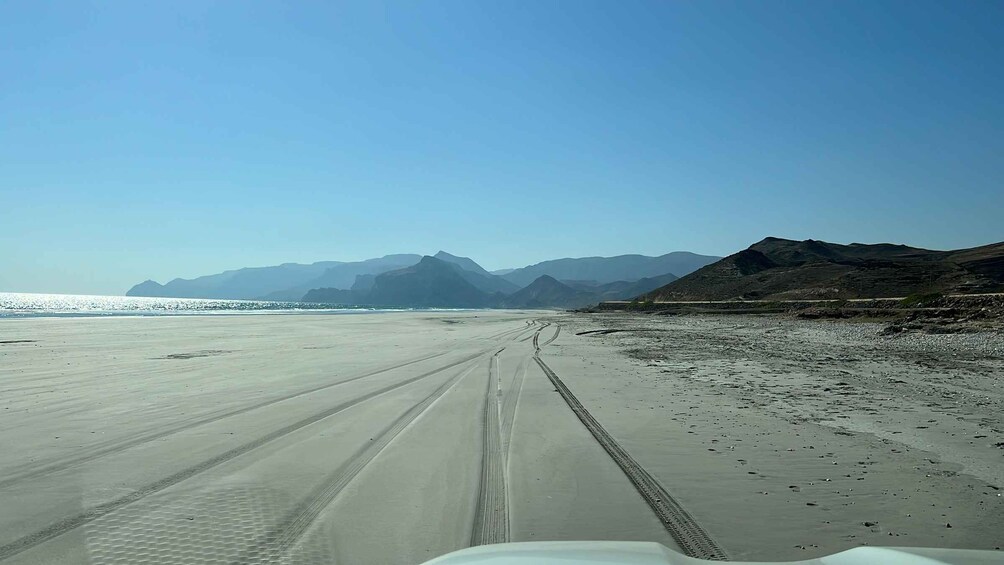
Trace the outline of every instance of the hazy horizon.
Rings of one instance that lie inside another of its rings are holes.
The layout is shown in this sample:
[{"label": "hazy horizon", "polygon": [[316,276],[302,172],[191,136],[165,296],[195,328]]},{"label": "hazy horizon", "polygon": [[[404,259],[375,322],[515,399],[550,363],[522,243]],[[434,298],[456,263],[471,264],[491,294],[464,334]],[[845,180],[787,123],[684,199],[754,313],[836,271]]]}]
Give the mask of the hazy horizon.
[{"label": "hazy horizon", "polygon": [[519,6],[459,2],[383,5],[363,1],[309,6],[228,3],[199,6],[71,3],[56,7],[15,1],[0,7],[3,122],[0,137],[0,291],[120,294],[139,281],[190,278],[244,267],[366,259],[392,253],[439,251],[470,257],[490,270],[519,267],[555,258],[681,252],[726,256],[768,236],[850,243],[889,242],[934,249],[956,249],[1000,241],[1004,169],[1004,73],[995,70],[1004,56],[1004,5],[991,3],[880,2],[868,3],[581,3]]}]

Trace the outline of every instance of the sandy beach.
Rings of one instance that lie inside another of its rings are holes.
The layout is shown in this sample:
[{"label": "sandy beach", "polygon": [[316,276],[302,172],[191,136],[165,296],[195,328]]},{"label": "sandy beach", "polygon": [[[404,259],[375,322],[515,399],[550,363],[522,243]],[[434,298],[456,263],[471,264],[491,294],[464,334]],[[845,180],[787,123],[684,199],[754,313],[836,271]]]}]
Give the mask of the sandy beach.
[{"label": "sandy beach", "polygon": [[[863,544],[992,548],[1004,545],[1002,383],[1004,364],[999,337],[981,335],[880,337],[870,325],[736,317],[666,317],[509,311],[7,319],[0,323],[0,560],[6,563],[242,562],[247,563],[415,563],[470,545],[508,541],[593,539],[656,541],[681,550],[666,520],[704,536],[733,559],[804,559]],[[632,473],[649,475],[665,493],[646,497],[628,477]]]},{"label": "sandy beach", "polygon": [[648,316],[619,313],[563,317],[563,333],[546,356],[597,418],[695,515],[732,558],[756,560],[803,559],[862,545],[998,549],[1004,546],[1004,378],[1004,341],[1000,333],[881,335],[885,324],[794,320],[772,316]]}]

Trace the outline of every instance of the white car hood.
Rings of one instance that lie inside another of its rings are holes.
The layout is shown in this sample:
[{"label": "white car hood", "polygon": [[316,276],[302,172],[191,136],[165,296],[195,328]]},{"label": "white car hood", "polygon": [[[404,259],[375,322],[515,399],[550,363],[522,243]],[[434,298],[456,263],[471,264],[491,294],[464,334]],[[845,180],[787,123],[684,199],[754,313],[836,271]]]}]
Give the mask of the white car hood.
[{"label": "white car hood", "polygon": [[[660,544],[649,542],[562,541],[550,542],[513,543],[479,546],[458,551],[427,561],[425,565],[683,565],[707,565],[715,562],[688,557],[673,551]],[[858,547],[815,559],[786,562],[791,565],[974,565],[1004,564],[1004,551],[921,548]],[[782,562],[729,562],[736,564],[753,565],[778,564]]]}]

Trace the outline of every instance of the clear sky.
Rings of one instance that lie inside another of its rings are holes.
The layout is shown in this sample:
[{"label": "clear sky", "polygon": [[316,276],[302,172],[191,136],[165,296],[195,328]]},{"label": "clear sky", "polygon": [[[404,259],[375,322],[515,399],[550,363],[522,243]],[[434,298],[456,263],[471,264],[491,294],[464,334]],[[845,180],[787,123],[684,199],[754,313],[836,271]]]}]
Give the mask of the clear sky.
[{"label": "clear sky", "polygon": [[979,1],[603,2],[448,2],[44,2],[0,2],[0,291],[120,293],[148,277],[162,282],[245,266],[324,260],[353,260],[399,252],[433,253],[440,249],[474,258],[488,268],[514,267],[556,257],[685,251],[726,255],[769,235],[840,242],[895,242],[933,248],[968,247],[1004,238],[1004,3]]}]

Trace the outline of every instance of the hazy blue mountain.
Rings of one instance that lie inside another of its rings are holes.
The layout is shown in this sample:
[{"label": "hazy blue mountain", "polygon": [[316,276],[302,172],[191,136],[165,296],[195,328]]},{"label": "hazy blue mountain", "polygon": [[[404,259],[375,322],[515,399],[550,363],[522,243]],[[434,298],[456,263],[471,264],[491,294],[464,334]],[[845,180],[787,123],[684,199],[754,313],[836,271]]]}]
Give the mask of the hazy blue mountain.
[{"label": "hazy blue mountain", "polygon": [[598,302],[597,295],[592,292],[577,289],[563,283],[547,275],[542,275],[530,284],[509,296],[503,298],[500,305],[507,308],[550,308],[554,307],[567,308],[574,308],[589,305]]},{"label": "hazy blue mountain", "polygon": [[311,289],[299,300],[303,302],[313,302],[349,306],[359,305],[365,302],[367,293],[358,291],[330,288]]},{"label": "hazy blue mountain", "polygon": [[596,302],[608,300],[627,300],[659,288],[678,279],[676,275],[669,273],[656,277],[648,277],[634,281],[618,281],[598,286],[594,281],[560,281],[576,290],[593,293]]},{"label": "hazy blue mountain", "polygon": [[290,263],[275,266],[238,269],[192,279],[175,279],[163,285],[149,280],[132,287],[125,295],[129,296],[156,296],[160,297],[254,299],[279,289],[291,287],[317,278],[329,269],[340,265],[340,262],[328,261],[306,265]]},{"label": "hazy blue mountain", "polygon": [[464,278],[457,266],[430,256],[425,256],[415,265],[405,268],[383,273],[375,277],[373,286],[366,300],[367,304],[378,306],[469,308],[486,307],[494,305],[496,298],[480,290]]},{"label": "hazy blue mountain", "polygon": [[349,290],[368,292],[373,286],[376,275],[368,274],[364,275],[357,275],[355,281]]},{"label": "hazy blue mountain", "polygon": [[376,275],[393,270],[399,269],[417,264],[423,256],[415,254],[394,254],[358,262],[346,263],[334,266],[327,270],[317,278],[308,282],[308,286],[304,291],[314,288],[326,287],[344,289],[350,289],[355,282],[358,275]]},{"label": "hazy blue mountain", "polygon": [[163,297],[167,296],[164,286],[152,280],[148,280],[133,286],[126,294],[127,296],[150,297]]},{"label": "hazy blue mountain", "polygon": [[293,289],[288,289],[277,291],[273,291],[255,298],[258,300],[273,301],[279,301],[296,302],[301,300],[303,293],[301,288],[298,287]]},{"label": "hazy blue mountain", "polygon": [[[416,265],[376,275],[358,275],[350,290],[327,287],[311,289],[302,296],[302,301],[344,304],[414,307],[484,307],[496,305],[504,290],[509,292],[518,290],[513,284],[486,272],[470,259],[453,256],[444,252],[437,254],[452,260],[448,261],[426,256]],[[466,270],[462,265],[470,266],[478,271]]]},{"label": "hazy blue mountain", "polygon": [[593,280],[577,280],[559,281],[547,275],[542,276],[520,291],[502,299],[501,305],[514,308],[546,308],[551,307],[574,308],[590,305],[606,300],[625,300],[656,289],[677,279],[675,275],[669,273],[654,277],[649,277],[634,281],[617,281],[600,285]]},{"label": "hazy blue mountain", "polygon": [[489,294],[497,293],[510,294],[521,288],[499,276],[493,275],[469,258],[455,256],[440,250],[434,257],[452,265],[456,268],[463,278],[480,290]]},{"label": "hazy blue mountain", "polygon": [[[601,286],[596,280],[569,280],[567,279],[559,281],[561,283],[576,289],[583,290],[592,291]],[[616,281],[618,282],[608,284],[616,285],[621,283],[630,284],[628,281]]]},{"label": "hazy blue mountain", "polygon": [[516,270],[515,268],[503,268],[505,269],[500,269],[492,271],[489,273],[498,276],[502,276],[510,273]]},{"label": "hazy blue mountain", "polygon": [[[298,301],[311,289],[329,288],[349,290],[357,281],[357,277],[366,277],[413,265],[421,259],[421,255],[413,254],[397,254],[356,262],[346,262],[335,265],[311,279],[290,287],[274,289],[272,293],[262,296],[266,299]],[[367,284],[365,278],[361,284]]]},{"label": "hazy blue mountain", "polygon": [[501,276],[507,280],[521,287],[529,284],[545,274],[559,280],[595,280],[599,285],[620,281],[635,281],[643,278],[660,276],[671,273],[677,276],[685,275],[720,259],[720,257],[698,255],[687,252],[673,252],[657,257],[638,255],[624,255],[613,257],[600,257],[570,258],[547,261],[515,270]]},{"label": "hazy blue mountain", "polygon": [[491,274],[470,258],[457,256],[451,254],[441,250],[434,255],[434,258],[450,263],[458,265],[465,270],[486,276],[490,276]]},{"label": "hazy blue mountain", "polygon": [[[275,266],[238,269],[191,279],[175,279],[163,285],[151,280],[138,284],[128,291],[128,296],[149,296],[203,298],[258,299],[300,301],[311,290],[327,290],[330,302],[361,301],[374,289],[378,275],[415,266],[424,258],[416,254],[394,254],[356,262],[327,261],[307,265],[291,263]],[[641,280],[688,272],[701,265],[717,259],[684,252],[671,253],[660,257],[632,255],[553,260],[514,270],[502,270],[502,277],[487,271],[472,259],[439,251],[433,259],[451,269],[457,277],[487,296],[513,294],[545,275],[558,279],[574,281],[575,290],[596,295],[596,301],[626,298],[623,293],[637,291],[634,296],[658,288]],[[334,293],[329,290],[355,290],[355,294]],[[419,276],[404,280],[423,281]],[[404,293],[403,287],[397,286],[395,292]],[[311,300],[321,295],[313,293]],[[568,301],[557,300],[554,305]]]},{"label": "hazy blue mountain", "polygon": [[329,288],[348,289],[354,284],[357,276],[373,275],[413,265],[421,259],[421,254],[397,254],[356,262],[325,261],[307,265],[291,263],[275,266],[238,269],[191,279],[175,279],[164,285],[148,280],[133,287],[127,292],[126,296],[150,296],[196,298],[258,299],[298,301],[309,290],[317,288]]},{"label": "hazy blue mountain", "polygon": [[501,294],[510,294],[520,289],[516,285],[499,277],[492,275],[484,275],[463,269],[458,265],[450,264],[465,280],[483,292],[490,294],[500,293]]}]

